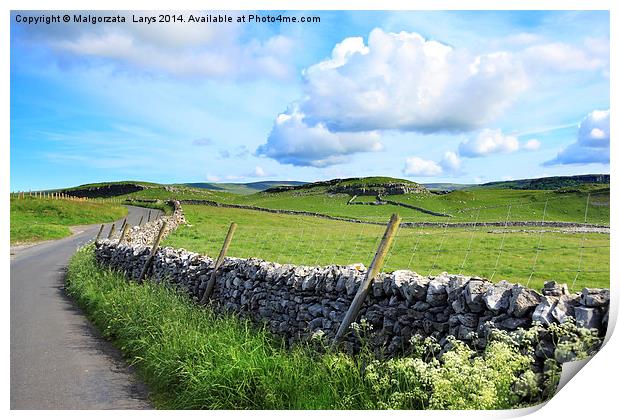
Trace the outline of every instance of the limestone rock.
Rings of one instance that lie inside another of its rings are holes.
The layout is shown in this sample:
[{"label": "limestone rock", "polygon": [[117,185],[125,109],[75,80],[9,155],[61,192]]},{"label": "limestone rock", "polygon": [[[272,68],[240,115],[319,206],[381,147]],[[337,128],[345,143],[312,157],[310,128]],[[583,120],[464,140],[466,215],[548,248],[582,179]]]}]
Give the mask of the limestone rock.
[{"label": "limestone rock", "polygon": [[592,329],[601,329],[601,316],[600,312],[597,308],[583,307],[577,307],[574,309],[575,313],[575,319],[577,324],[585,328]]},{"label": "limestone rock", "polygon": [[584,288],[582,291],[582,295],[581,304],[590,307],[599,307],[608,306],[610,297],[609,289]]},{"label": "limestone rock", "polygon": [[509,306],[510,302],[511,292],[513,285],[505,281],[501,281],[491,287],[485,292],[483,296],[483,300],[487,308],[492,311],[496,313],[507,310]]},{"label": "limestone rock", "polygon": [[467,284],[464,289],[465,302],[471,311],[475,313],[483,312],[484,308],[485,308],[483,298],[484,295],[491,286],[490,283],[481,279],[476,279],[472,278]]},{"label": "limestone rock", "polygon": [[564,283],[560,284],[555,281],[549,281],[544,283],[544,286],[541,293],[545,296],[557,296],[568,295],[569,293],[567,285]]},{"label": "limestone rock", "polygon": [[557,298],[546,296],[544,296],[541,300],[540,304],[536,307],[532,316],[532,321],[536,322],[540,322],[543,326],[547,326],[551,324],[554,320],[552,312],[557,303]]},{"label": "limestone rock", "polygon": [[536,308],[541,301],[542,296],[534,290],[528,289],[520,285],[517,285],[512,289],[508,311],[508,313],[516,317],[523,317]]}]

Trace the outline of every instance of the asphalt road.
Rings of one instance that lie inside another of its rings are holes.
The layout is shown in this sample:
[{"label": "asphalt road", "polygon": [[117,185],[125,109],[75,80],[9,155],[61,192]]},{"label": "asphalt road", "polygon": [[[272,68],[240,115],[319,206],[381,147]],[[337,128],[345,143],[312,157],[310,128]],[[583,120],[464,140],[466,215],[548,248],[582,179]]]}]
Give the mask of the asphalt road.
[{"label": "asphalt road", "polygon": [[[148,392],[147,387],[136,380],[130,367],[122,360],[120,352],[102,338],[64,291],[64,275],[68,260],[77,248],[95,237],[100,225],[78,227],[78,232],[71,237],[11,251],[10,298],[11,325],[10,338],[10,409],[145,409],[152,408],[147,398]],[[148,209],[129,206],[128,222],[132,225],[137,224],[141,215],[147,216]],[[109,223],[104,231],[109,231]],[[156,211],[151,209],[153,217]]]}]

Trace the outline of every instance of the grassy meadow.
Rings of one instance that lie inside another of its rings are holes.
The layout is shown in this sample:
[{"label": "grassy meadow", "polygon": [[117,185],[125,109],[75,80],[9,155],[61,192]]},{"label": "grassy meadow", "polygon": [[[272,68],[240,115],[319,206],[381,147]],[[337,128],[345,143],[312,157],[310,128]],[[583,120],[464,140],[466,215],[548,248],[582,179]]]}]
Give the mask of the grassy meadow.
[{"label": "grassy meadow", "polygon": [[[392,213],[396,212],[407,222],[457,222],[494,221],[498,222],[513,221],[558,221],[587,223],[609,225],[609,188],[587,188],[567,190],[526,190],[479,188],[453,191],[447,194],[434,194],[428,193],[385,196],[384,199],[403,203],[433,211],[448,214],[453,217],[439,217],[401,206],[387,205],[347,205],[352,196],[345,194],[333,194],[327,192],[327,187],[318,186],[310,189],[268,193],[264,192],[242,195],[196,188],[179,187],[171,191],[164,188],[153,188],[126,195],[126,197],[157,199],[201,199],[230,204],[249,205],[267,208],[314,212],[333,216],[383,222],[389,219]],[[373,196],[356,197],[356,203],[375,201]]]},{"label": "grassy meadow", "polygon": [[10,201],[10,241],[11,245],[23,244],[46,240],[62,238],[71,235],[70,226],[110,222],[124,217],[127,213],[127,209],[119,204],[87,201],[55,200],[44,198],[25,197],[23,200],[12,197]]},{"label": "grassy meadow", "polygon": [[[576,291],[584,287],[609,287],[610,256],[609,251],[610,235],[593,233],[583,234],[571,234],[533,229],[524,232],[490,233],[491,228],[400,228],[383,270],[409,269],[423,275],[437,274],[443,271],[481,276],[498,281],[503,279],[539,288],[549,279],[567,283],[570,289]],[[255,257],[274,262],[308,265],[349,264],[361,262],[368,267],[384,231],[383,226],[327,220],[314,217],[274,214],[257,211],[194,205],[183,205],[189,226],[181,226],[165,240],[163,245],[183,248],[216,257],[229,226],[233,221],[239,224],[227,255],[237,257]]]}]

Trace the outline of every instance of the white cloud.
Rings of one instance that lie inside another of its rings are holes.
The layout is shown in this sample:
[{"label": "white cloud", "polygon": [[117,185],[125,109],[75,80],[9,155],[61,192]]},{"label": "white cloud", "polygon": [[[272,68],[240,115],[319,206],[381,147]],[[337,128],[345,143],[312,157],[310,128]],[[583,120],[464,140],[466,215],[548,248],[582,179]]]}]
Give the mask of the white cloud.
[{"label": "white cloud", "polygon": [[265,170],[260,166],[256,166],[253,175],[256,177],[263,177],[267,176],[267,174]]},{"label": "white cloud", "polygon": [[459,172],[461,168],[461,160],[457,153],[450,151],[446,151],[439,162],[425,159],[415,156],[408,157],[405,161],[405,166],[402,172],[406,175],[415,176],[423,176],[430,177],[442,175],[446,173],[455,174]]},{"label": "white cloud", "polygon": [[322,123],[309,124],[305,119],[303,113],[294,107],[285,113],[278,115],[266,144],[260,146],[255,153],[259,155],[273,158],[282,163],[300,166],[327,167],[334,164],[346,162],[351,154],[362,152],[373,152],[381,150],[382,146],[379,134],[373,131],[369,132],[332,132]]},{"label": "white cloud", "polygon": [[441,175],[443,171],[442,167],[437,163],[431,160],[428,160],[418,157],[413,156],[406,158],[403,173],[410,176],[420,176],[429,177]]},{"label": "white cloud", "polygon": [[483,129],[472,139],[466,139],[459,144],[459,155],[467,157],[478,157],[485,156],[496,153],[511,153],[517,151],[519,148],[519,140],[514,136],[506,135],[499,129]]},{"label": "white cloud", "polygon": [[599,163],[608,164],[610,161],[610,110],[594,110],[585,117],[579,125],[576,142],[570,144],[558,153],[556,157],[544,163],[545,166],[565,164],[578,164]]},{"label": "white cloud", "polygon": [[[305,96],[286,112],[278,116],[267,142],[256,150],[258,154],[296,165],[324,167],[347,161],[347,155],[359,152],[376,151],[380,149],[379,130],[415,131],[424,133],[469,131],[478,128],[501,113],[528,85],[528,80],[520,64],[511,53],[503,52],[480,55],[474,55],[465,50],[459,50],[437,41],[427,40],[417,33],[388,33],[376,27],[369,35],[367,45],[361,37],[346,38],[334,47],[330,57],[303,70]],[[451,171],[460,165],[457,154],[444,157],[443,165]]]},{"label": "white cloud", "polygon": [[387,33],[377,27],[369,34],[367,46],[360,38],[346,38],[333,49],[331,58],[311,66],[304,71],[305,95],[299,106],[311,124],[322,123],[332,131],[365,131],[387,129],[426,132],[449,131],[455,132],[476,129],[501,113],[528,85],[527,78],[519,62],[510,53],[502,52],[476,56],[436,41],[427,40],[417,33]]},{"label": "white cloud", "polygon": [[[160,73],[183,77],[246,78],[287,78],[295,73],[290,58],[294,45],[292,38],[277,35],[261,40],[254,38],[246,39],[243,25],[236,23],[236,13],[231,13],[235,16],[232,23],[226,24],[185,23],[179,24],[161,24],[87,25],[72,22],[57,28],[52,25],[37,25],[25,34],[24,39],[29,40],[34,44],[47,44],[57,51],[64,52],[63,59],[70,57],[79,61],[92,58],[114,63],[120,67],[127,66],[150,73]],[[152,12],[120,12],[128,21],[132,22],[132,14],[138,16],[153,16]],[[183,11],[185,19],[191,13],[196,16],[202,16],[206,13]],[[91,12],[96,16],[104,13]]]},{"label": "white cloud", "polygon": [[458,154],[452,151],[445,151],[443,158],[439,163],[442,168],[447,171],[456,172],[460,171],[461,165],[461,160]]},{"label": "white cloud", "polygon": [[587,70],[603,70],[609,66],[609,40],[589,38],[585,42],[583,47],[581,46],[558,42],[540,44],[531,46],[527,48],[520,53],[522,59],[528,69],[532,70],[574,71]]},{"label": "white cloud", "polygon": [[537,139],[530,139],[523,145],[523,149],[531,151],[534,151],[539,149],[541,145],[541,142]]}]

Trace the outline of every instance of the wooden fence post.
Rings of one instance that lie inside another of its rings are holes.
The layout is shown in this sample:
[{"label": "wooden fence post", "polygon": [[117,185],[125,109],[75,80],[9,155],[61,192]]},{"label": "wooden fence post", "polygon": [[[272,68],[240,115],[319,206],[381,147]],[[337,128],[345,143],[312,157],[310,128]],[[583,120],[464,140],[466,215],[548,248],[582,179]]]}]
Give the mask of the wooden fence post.
[{"label": "wooden fence post", "polygon": [[140,274],[138,279],[138,283],[141,284],[151,265],[155,254],[159,246],[161,240],[163,236],[167,224],[164,220],[157,237],[153,244],[151,251]]},{"label": "wooden fence post", "polygon": [[143,221],[144,216],[142,215],[139,221],[138,226],[141,226]]},{"label": "wooden fence post", "polygon": [[109,233],[107,237],[107,239],[111,239],[115,229],[115,224],[114,222],[111,226]]},{"label": "wooden fence post", "polygon": [[332,344],[332,349],[338,345],[347,331],[350,325],[357,317],[359,311],[369,291],[375,276],[379,273],[397,230],[400,224],[401,219],[397,214],[393,214],[387,226],[385,233],[364,279],[360,285],[352,302],[337,332]]},{"label": "wooden fence post", "polygon": [[201,304],[206,304],[211,295],[214,288],[216,277],[216,273],[219,269],[223,262],[229,247],[231,241],[237,226],[237,223],[231,223],[228,232],[217,259],[209,280],[206,287],[202,297],[200,301]]},{"label": "wooden fence post", "polygon": [[120,229],[122,231],[127,223],[127,218],[125,218],[122,225]]},{"label": "wooden fence post", "polygon": [[104,228],[104,224],[102,224],[99,230],[95,240],[95,243],[99,241],[101,234]]},{"label": "wooden fence post", "polygon": [[126,222],[125,225],[123,227],[119,240],[117,245],[120,245],[122,242],[124,238],[129,227],[129,226]]},{"label": "wooden fence post", "polygon": [[151,211],[149,209],[147,217],[147,223],[150,222],[151,215]]}]

